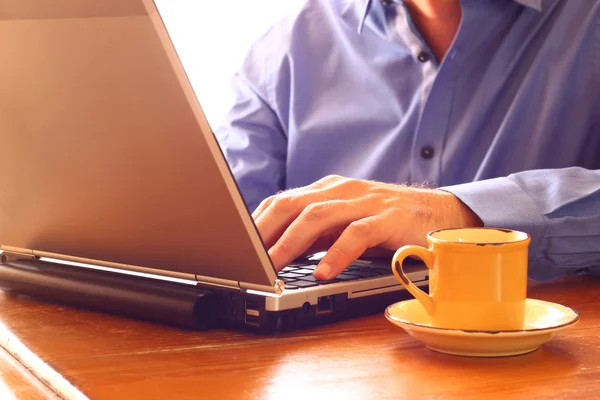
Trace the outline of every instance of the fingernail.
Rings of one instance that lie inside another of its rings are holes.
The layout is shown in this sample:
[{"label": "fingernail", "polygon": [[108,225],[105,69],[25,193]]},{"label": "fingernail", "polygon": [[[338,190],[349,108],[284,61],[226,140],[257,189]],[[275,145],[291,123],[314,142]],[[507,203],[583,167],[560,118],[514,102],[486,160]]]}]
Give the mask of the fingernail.
[{"label": "fingernail", "polygon": [[331,272],[331,268],[329,264],[323,263],[322,263],[315,269],[314,274],[317,279],[328,279]]}]

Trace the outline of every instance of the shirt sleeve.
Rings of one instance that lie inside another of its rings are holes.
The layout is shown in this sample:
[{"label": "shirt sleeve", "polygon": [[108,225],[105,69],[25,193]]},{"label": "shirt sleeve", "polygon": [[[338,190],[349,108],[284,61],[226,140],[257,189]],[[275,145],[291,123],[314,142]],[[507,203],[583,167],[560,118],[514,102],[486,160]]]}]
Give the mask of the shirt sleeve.
[{"label": "shirt sleeve", "polygon": [[600,275],[600,170],[589,170],[577,167],[563,169],[535,170],[517,173],[510,176],[440,188],[454,194],[477,214],[486,226],[514,229],[528,233],[531,237],[529,252],[529,274],[532,279],[545,280],[569,274],[591,273]]},{"label": "shirt sleeve", "polygon": [[215,134],[248,208],[252,212],[260,203],[265,198],[276,193],[284,188],[287,140],[276,114],[255,85],[241,72],[235,75],[232,82],[235,95],[234,105],[229,110],[224,121],[216,130]]}]

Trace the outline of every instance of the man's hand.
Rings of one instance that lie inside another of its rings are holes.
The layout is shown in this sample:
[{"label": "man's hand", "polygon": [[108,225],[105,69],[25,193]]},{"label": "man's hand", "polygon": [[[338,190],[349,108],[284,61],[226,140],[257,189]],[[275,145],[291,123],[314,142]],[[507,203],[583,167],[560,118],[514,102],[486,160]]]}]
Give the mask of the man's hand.
[{"label": "man's hand", "polygon": [[444,228],[455,228],[481,226],[482,222],[471,210],[452,194],[439,190],[416,188],[370,181],[351,179],[335,176],[328,176],[308,186],[283,192],[265,199],[253,213],[254,219],[276,269],[280,270],[300,255],[329,249],[314,273],[316,279],[333,279],[368,249],[378,246],[394,251],[405,244],[426,245],[426,236],[429,231]]}]

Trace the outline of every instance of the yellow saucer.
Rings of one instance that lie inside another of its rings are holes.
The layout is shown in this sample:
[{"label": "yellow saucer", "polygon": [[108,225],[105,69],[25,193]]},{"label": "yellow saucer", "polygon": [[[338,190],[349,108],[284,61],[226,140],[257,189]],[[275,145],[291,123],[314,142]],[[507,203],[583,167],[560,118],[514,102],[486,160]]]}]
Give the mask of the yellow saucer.
[{"label": "yellow saucer", "polygon": [[579,314],[573,309],[554,303],[532,299],[526,299],[526,312],[523,330],[503,331],[470,331],[442,328],[432,326],[430,317],[420,303],[415,298],[394,304],[388,307],[385,312],[386,319],[401,327],[412,336],[423,343],[429,349],[448,354],[481,357],[495,357],[517,355],[532,352],[551,339],[560,331],[575,324],[579,319]]}]

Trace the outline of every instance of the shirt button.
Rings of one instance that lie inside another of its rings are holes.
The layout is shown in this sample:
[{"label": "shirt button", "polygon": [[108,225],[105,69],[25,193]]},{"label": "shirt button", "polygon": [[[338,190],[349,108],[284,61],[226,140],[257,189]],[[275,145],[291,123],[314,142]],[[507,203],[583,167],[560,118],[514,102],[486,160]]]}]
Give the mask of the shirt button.
[{"label": "shirt button", "polygon": [[426,52],[422,51],[424,52],[419,53],[418,57],[417,58],[420,62],[424,63],[430,60],[430,55]]},{"label": "shirt button", "polygon": [[393,2],[393,0],[381,0],[381,2],[383,5],[388,6],[392,4]]},{"label": "shirt button", "polygon": [[430,159],[433,158],[434,154],[434,149],[430,146],[426,146],[422,148],[420,153],[422,158],[426,159]]}]

